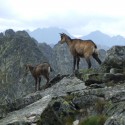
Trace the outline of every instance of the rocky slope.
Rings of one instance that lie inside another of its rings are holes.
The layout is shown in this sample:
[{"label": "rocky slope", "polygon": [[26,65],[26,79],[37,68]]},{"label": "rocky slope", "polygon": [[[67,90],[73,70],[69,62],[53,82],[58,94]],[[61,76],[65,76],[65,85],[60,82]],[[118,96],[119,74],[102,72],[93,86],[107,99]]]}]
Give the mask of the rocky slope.
[{"label": "rocky slope", "polygon": [[[115,46],[108,50],[104,62],[98,70],[97,69],[83,70],[79,72],[81,73],[74,76],[59,76],[55,78],[55,79],[51,81],[52,86],[44,90],[34,93],[32,93],[23,98],[18,99],[13,102],[7,104],[2,106],[4,107],[0,109],[0,111],[5,114],[1,115],[0,125],[58,125],[76,125],[91,124],[95,123],[101,125],[125,125],[125,113],[124,109],[125,105],[125,68],[124,70],[125,64],[125,46]],[[115,60],[112,65],[113,57]]]},{"label": "rocky slope", "polygon": [[35,40],[29,36],[27,32],[23,31],[19,31],[15,32],[12,30],[10,29],[5,31],[5,35],[1,33],[0,38],[0,80],[0,87],[1,85],[0,94],[0,102],[2,103],[6,103],[6,101],[10,101],[16,98],[22,97],[22,96],[32,92],[34,91],[34,81],[30,74],[30,72],[26,77],[25,72],[25,67],[24,65],[29,63],[34,65],[42,62],[46,60],[47,61],[46,57],[44,57],[40,50],[39,50]]}]

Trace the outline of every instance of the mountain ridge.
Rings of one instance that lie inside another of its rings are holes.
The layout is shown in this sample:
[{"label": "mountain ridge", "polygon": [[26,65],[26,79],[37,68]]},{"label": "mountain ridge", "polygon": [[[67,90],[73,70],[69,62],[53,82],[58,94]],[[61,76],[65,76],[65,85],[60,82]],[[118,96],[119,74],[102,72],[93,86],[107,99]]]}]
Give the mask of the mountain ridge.
[{"label": "mountain ridge", "polygon": [[[67,30],[56,27],[51,27],[47,28],[40,28],[36,29],[33,31],[27,31],[31,37],[34,37],[37,41],[41,43],[42,41],[42,43],[45,42],[50,45],[52,46],[56,44],[57,44],[60,39],[60,37],[59,33],[62,33],[63,32],[70,36],[72,38],[74,38],[74,36],[70,34]],[[96,31],[94,31],[90,33],[87,35],[79,37],[77,38],[84,39],[90,39],[94,41],[99,47],[100,49],[104,49],[106,50],[115,45],[125,45],[125,39],[124,37],[120,35],[112,36],[112,37],[98,30]]]},{"label": "mountain ridge", "polygon": [[50,44],[54,44],[52,43],[56,44],[59,40],[59,36],[60,38],[59,33],[65,32],[63,33],[70,34],[64,29],[53,27],[50,28],[41,28],[43,29],[38,28],[31,32],[32,31],[27,31],[30,35],[30,36],[35,38],[38,42],[46,42]]}]

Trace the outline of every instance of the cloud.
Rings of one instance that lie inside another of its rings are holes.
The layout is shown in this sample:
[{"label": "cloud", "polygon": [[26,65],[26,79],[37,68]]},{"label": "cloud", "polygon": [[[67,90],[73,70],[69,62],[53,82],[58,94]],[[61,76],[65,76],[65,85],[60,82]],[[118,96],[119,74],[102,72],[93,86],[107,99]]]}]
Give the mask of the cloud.
[{"label": "cloud", "polygon": [[124,0],[94,0],[95,1],[89,0],[52,0],[54,1],[46,0],[3,0],[5,1],[0,1],[0,22],[1,28],[0,26],[0,31],[10,28],[16,29],[17,30],[28,29],[32,30],[37,28],[50,27],[56,27],[63,28],[69,31],[69,33],[76,35],[85,35],[95,30],[100,30],[106,33],[113,34],[122,34],[123,36],[125,29],[125,15],[124,10],[125,12],[124,5]]},{"label": "cloud", "polygon": [[125,36],[124,34],[125,28],[125,18],[119,18],[107,16],[84,16],[83,18],[81,17],[75,17],[78,18],[74,21],[69,23],[71,24],[67,26],[65,26],[68,31],[73,35],[77,35],[78,36],[82,35],[86,35],[93,31],[98,30],[102,31],[103,32],[112,36],[115,35],[120,35]]}]

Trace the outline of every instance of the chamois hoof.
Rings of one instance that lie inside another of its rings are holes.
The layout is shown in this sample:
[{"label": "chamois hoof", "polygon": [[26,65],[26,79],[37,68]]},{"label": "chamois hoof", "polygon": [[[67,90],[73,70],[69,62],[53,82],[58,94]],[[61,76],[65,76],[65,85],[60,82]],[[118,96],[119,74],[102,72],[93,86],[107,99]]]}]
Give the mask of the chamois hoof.
[{"label": "chamois hoof", "polygon": [[73,73],[68,76],[70,77],[74,77],[75,75],[75,73]]},{"label": "chamois hoof", "polygon": [[79,74],[79,70],[74,70],[72,74],[71,73],[70,77],[74,77],[78,75]]},{"label": "chamois hoof", "polygon": [[46,84],[44,88],[45,89],[51,87],[51,84]]}]

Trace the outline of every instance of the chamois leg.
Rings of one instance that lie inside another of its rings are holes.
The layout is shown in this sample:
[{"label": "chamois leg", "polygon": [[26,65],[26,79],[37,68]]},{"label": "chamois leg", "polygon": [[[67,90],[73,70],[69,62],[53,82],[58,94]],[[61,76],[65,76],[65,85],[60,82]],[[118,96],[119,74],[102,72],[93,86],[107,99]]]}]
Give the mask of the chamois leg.
[{"label": "chamois leg", "polygon": [[48,87],[49,83],[49,74],[48,74],[44,76],[46,78],[47,82],[46,83],[46,87]]},{"label": "chamois leg", "polygon": [[91,67],[91,62],[89,57],[85,58],[88,65],[88,69],[92,68]]},{"label": "chamois leg", "polygon": [[92,55],[95,60],[100,64],[102,63],[97,54],[95,53]]},{"label": "chamois leg", "polygon": [[35,76],[35,91],[37,91],[37,78]]},{"label": "chamois leg", "polygon": [[39,91],[40,89],[40,87],[41,77],[39,77],[38,89]]},{"label": "chamois leg", "polygon": [[74,57],[73,60],[73,72],[74,74],[76,63],[76,57]]},{"label": "chamois leg", "polygon": [[79,70],[79,65],[80,59],[81,58],[77,57],[77,70]]}]

